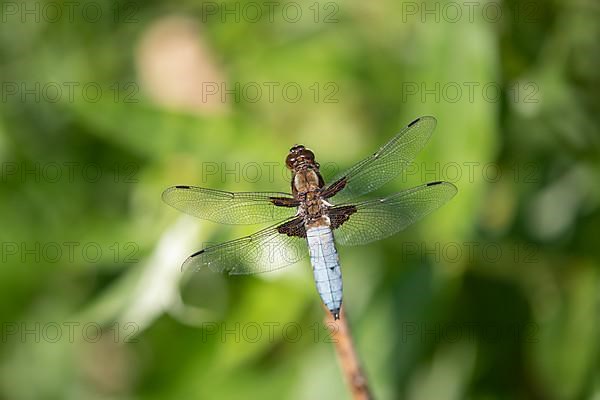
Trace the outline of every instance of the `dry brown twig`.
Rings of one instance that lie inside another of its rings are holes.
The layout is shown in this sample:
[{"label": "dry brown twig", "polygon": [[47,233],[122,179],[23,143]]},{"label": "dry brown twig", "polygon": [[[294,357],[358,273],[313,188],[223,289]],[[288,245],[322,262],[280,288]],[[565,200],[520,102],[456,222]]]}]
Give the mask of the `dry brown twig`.
[{"label": "dry brown twig", "polygon": [[345,315],[344,308],[342,307],[339,320],[335,320],[327,309],[326,314],[325,321],[331,332],[333,341],[334,342],[340,365],[354,400],[372,400],[373,397],[369,388],[368,381],[361,367],[357,352],[356,352],[350,329]]}]

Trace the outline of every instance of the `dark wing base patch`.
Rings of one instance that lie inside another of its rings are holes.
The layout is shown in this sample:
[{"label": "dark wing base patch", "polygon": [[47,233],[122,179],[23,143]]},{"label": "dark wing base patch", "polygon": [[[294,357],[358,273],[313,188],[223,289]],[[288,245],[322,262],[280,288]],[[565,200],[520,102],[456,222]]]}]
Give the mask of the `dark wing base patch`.
[{"label": "dark wing base patch", "polygon": [[346,177],[343,177],[338,180],[322,191],[321,196],[326,199],[333,197],[336,194],[343,189],[346,185],[347,180]]},{"label": "dark wing base patch", "polygon": [[327,213],[330,219],[331,224],[331,228],[334,229],[338,228],[345,222],[349,219],[351,215],[357,212],[356,206],[352,205],[342,206],[331,208]]},{"label": "dark wing base patch", "polygon": [[306,230],[304,224],[304,220],[302,217],[298,217],[281,225],[277,227],[278,232],[284,234],[288,236],[294,236],[304,238],[306,238]]},{"label": "dark wing base patch", "polygon": [[278,197],[271,197],[270,200],[275,206],[284,207],[298,207],[300,204],[297,200],[292,198]]}]

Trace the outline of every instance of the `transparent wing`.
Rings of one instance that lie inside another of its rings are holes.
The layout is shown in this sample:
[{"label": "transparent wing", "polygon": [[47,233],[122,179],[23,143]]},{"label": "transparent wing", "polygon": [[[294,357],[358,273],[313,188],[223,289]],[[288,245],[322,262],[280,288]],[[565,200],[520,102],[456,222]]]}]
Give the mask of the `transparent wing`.
[{"label": "transparent wing", "polygon": [[[196,270],[207,267],[216,272],[226,272],[230,274],[252,274],[266,272],[282,268],[296,263],[307,256],[307,244],[305,238],[298,236],[291,236],[280,233],[281,224],[277,224],[248,236],[206,248],[188,257],[182,266],[182,270]],[[296,222],[301,223],[302,219],[292,218],[283,223]]]},{"label": "transparent wing", "polygon": [[377,189],[397,176],[410,164],[427,143],[436,125],[436,118],[429,116],[424,116],[413,121],[375,153],[355,165],[332,180],[332,187],[341,180],[345,180],[345,187],[333,197],[333,203],[342,203],[370,192]]},{"label": "transparent wing", "polygon": [[[296,213],[296,207],[291,205],[295,201],[288,193],[248,192],[242,192],[236,193],[190,186],[174,186],[165,190],[162,195],[163,201],[175,208],[183,212],[196,217],[224,224],[254,224],[289,218]],[[287,206],[276,206],[283,203],[291,204]]]},{"label": "transparent wing", "polygon": [[433,182],[400,192],[382,199],[375,199],[352,205],[333,207],[329,213],[332,226],[340,226],[333,231],[337,243],[344,245],[360,245],[379,240],[401,231],[440,207],[448,201],[457,193],[457,189],[453,184],[445,182]]}]

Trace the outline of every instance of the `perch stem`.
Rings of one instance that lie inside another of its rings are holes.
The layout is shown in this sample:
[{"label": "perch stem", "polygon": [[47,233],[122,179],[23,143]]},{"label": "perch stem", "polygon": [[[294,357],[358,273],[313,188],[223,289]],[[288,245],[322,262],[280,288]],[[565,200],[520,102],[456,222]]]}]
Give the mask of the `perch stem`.
[{"label": "perch stem", "polygon": [[332,334],[332,339],[334,343],[340,365],[354,400],[371,400],[373,399],[369,386],[367,378],[362,369],[360,363],[351,334],[343,306],[342,308],[339,319],[335,320],[329,311],[326,312],[325,322]]}]

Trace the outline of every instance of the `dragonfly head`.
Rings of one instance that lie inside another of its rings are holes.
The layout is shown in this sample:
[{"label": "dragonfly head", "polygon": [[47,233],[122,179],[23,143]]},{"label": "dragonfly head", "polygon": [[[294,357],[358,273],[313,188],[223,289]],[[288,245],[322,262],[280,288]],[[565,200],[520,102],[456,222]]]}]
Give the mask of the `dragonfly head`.
[{"label": "dragonfly head", "polygon": [[317,168],[320,166],[315,161],[315,157],[313,152],[302,145],[296,145],[290,149],[289,153],[286,159],[286,166],[291,170],[296,170],[302,168]]}]

